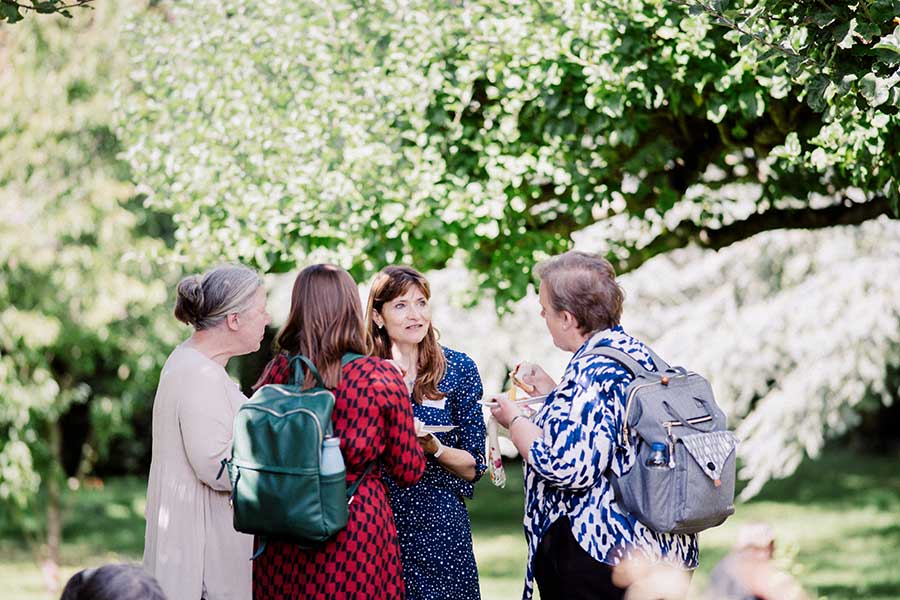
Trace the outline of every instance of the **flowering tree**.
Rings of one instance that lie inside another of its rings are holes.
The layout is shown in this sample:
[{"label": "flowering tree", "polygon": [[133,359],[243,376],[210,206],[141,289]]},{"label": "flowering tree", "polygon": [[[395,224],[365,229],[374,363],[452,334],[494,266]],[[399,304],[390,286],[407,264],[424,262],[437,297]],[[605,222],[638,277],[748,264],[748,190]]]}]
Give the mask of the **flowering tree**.
[{"label": "flowering tree", "polygon": [[[709,379],[719,401],[741,440],[739,453],[745,498],[754,495],[769,479],[789,476],[805,457],[817,457],[827,441],[852,430],[864,415],[896,401],[900,384],[900,260],[900,223],[883,217],[863,224],[812,231],[766,232],[717,252],[686,248],[654,258],[638,269],[619,278],[626,294],[623,326],[631,333],[648,342],[667,361],[697,371]],[[505,385],[508,369],[523,359],[543,365],[557,379],[571,356],[555,348],[539,315],[540,307],[533,292],[512,306],[511,312],[499,318],[489,300],[466,312],[450,306],[452,300],[466,296],[469,280],[463,272],[449,270],[432,274],[436,323],[445,344],[472,354],[489,393],[498,393]],[[605,231],[585,231],[576,247],[591,248]]]},{"label": "flowering tree", "polygon": [[[128,39],[132,58],[131,81],[119,100],[119,129],[131,166],[147,190],[149,205],[174,215],[180,251],[242,259],[270,271],[284,271],[303,261],[329,257],[361,276],[388,262],[413,261],[422,268],[440,268],[457,257],[478,275],[478,286],[495,290],[501,304],[524,295],[534,260],[570,247],[572,233],[598,222],[610,225],[606,249],[624,271],[664,252],[690,244],[716,249],[773,228],[814,228],[859,223],[897,210],[900,39],[892,0],[867,0],[856,4],[773,0],[606,0],[594,3],[487,0],[472,2],[285,3],[267,0],[235,6],[205,0],[167,5],[138,18]],[[729,188],[753,182],[756,196],[735,198]]]}]

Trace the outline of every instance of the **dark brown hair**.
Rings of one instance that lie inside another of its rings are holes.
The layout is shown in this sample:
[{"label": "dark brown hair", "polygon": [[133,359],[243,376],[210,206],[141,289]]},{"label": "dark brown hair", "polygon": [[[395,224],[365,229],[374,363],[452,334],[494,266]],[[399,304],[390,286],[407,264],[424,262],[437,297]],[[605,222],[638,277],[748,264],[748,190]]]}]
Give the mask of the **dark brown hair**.
[{"label": "dark brown hair", "polygon": [[[366,354],[366,347],[359,289],[349,274],[339,267],[327,264],[317,264],[304,268],[298,275],[293,286],[291,307],[288,320],[276,337],[275,349],[290,354],[302,354],[311,360],[322,376],[327,387],[334,389],[340,385],[341,375],[341,356],[347,352]],[[304,384],[311,386],[314,380],[308,372]]]},{"label": "dark brown hair", "polygon": [[[388,266],[376,275],[369,293],[366,312],[366,338],[367,350],[371,355],[389,359],[392,358],[392,343],[386,328],[378,328],[372,317],[373,311],[381,312],[384,304],[404,294],[413,286],[417,287],[428,300],[431,296],[429,283],[423,275],[411,267],[401,266]],[[446,359],[438,341],[439,334],[430,322],[428,331],[418,346],[417,374],[412,393],[413,400],[420,404],[424,399],[437,400],[445,396],[436,388],[446,372]]]},{"label": "dark brown hair", "polygon": [[566,311],[573,315],[581,333],[586,334],[616,326],[621,320],[624,297],[624,293],[615,280],[615,270],[609,261],[597,255],[576,251],[570,251],[551,258],[537,265],[533,271],[546,287],[553,309],[558,312]]},{"label": "dark brown hair", "polygon": [[165,595],[155,578],[143,571],[142,567],[137,565],[121,564],[109,564],[97,568],[85,569],[77,573],[70,578],[62,592],[61,600],[165,600]]}]

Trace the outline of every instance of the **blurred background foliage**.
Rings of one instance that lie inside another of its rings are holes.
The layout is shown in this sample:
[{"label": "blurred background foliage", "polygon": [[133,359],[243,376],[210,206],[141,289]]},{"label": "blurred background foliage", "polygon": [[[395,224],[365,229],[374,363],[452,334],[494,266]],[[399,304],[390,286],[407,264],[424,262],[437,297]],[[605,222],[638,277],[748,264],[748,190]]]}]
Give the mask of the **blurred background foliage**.
[{"label": "blurred background foliage", "polygon": [[[896,218],[900,44],[896,1],[866,0],[853,4],[812,1],[520,1],[328,3],[264,0],[247,4],[144,2],[103,2],[68,19],[48,14],[0,24],[0,494],[5,532],[24,532],[40,556],[58,562],[67,492],[98,476],[147,473],[150,406],[161,365],[172,346],[188,333],[171,318],[171,291],[179,277],[223,260],[240,260],[269,273],[276,319],[284,319],[291,274],[310,261],[331,260],[349,268],[361,283],[387,262],[407,262],[429,272],[435,287],[435,319],[446,343],[474,356],[489,390],[501,390],[508,367],[520,360],[537,360],[559,377],[567,358],[552,346],[539,318],[530,271],[536,260],[573,247],[607,254],[625,274],[626,328],[650,341],[664,357],[708,375],[740,436],[745,498],[758,493],[769,479],[789,476],[805,457],[818,457],[829,441],[897,456],[897,401],[900,370],[900,224]],[[265,350],[231,366],[247,390],[266,358]]]},{"label": "blurred background foliage", "polygon": [[166,217],[142,208],[127,164],[118,158],[121,148],[110,121],[111,84],[128,65],[118,47],[126,6],[107,2],[101,10],[84,13],[80,19],[33,19],[0,30],[0,214],[0,498],[6,510],[22,515],[21,523],[31,536],[49,535],[51,559],[59,547],[59,496],[67,478],[91,473],[97,460],[121,470],[142,470],[149,439],[149,408],[161,364],[175,340],[172,319],[167,317],[170,287],[178,265],[156,259],[166,246]]}]

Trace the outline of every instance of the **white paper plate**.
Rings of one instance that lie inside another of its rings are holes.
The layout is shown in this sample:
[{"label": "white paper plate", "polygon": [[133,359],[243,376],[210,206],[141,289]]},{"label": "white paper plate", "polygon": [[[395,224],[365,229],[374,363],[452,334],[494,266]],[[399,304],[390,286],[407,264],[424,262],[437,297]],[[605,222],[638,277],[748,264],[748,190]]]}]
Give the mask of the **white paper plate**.
[{"label": "white paper plate", "polygon": [[423,430],[429,433],[441,433],[448,432],[456,428],[456,426],[450,425],[424,425]]},{"label": "white paper plate", "polygon": [[[544,402],[548,395],[540,395],[532,397],[520,399],[516,401],[516,406],[526,406]],[[483,400],[479,403],[490,408],[497,406],[497,402],[490,400]]]}]

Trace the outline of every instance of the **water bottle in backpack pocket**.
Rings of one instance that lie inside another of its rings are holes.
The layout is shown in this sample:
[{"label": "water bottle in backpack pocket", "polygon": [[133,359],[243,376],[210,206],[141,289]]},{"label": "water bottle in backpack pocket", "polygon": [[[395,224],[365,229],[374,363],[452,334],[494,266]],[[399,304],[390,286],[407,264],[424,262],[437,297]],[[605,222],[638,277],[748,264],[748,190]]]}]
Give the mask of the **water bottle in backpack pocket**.
[{"label": "water bottle in backpack pocket", "polygon": [[636,446],[636,461],[631,470],[621,476],[611,478],[617,501],[637,519],[657,532],[686,534],[696,533],[721,524],[734,511],[735,451],[736,438],[729,432],[696,433],[674,440],[663,464],[654,455],[653,446],[670,447],[662,442],[649,443],[638,439]]},{"label": "water bottle in backpack pocket", "polygon": [[[311,547],[330,538],[346,526],[349,514],[348,503],[366,475],[374,466],[373,462],[348,490],[346,472],[338,438],[332,436],[332,414],[335,402],[334,394],[326,388],[315,366],[304,356],[291,357],[292,376],[289,383],[264,385],[239,409],[234,421],[234,435],[231,460],[225,461],[232,484],[233,525],[236,531],[290,541],[305,547]],[[303,390],[304,367],[312,373],[317,385]],[[342,359],[342,365],[362,357],[348,352]],[[257,553],[266,547],[263,543]]]}]

